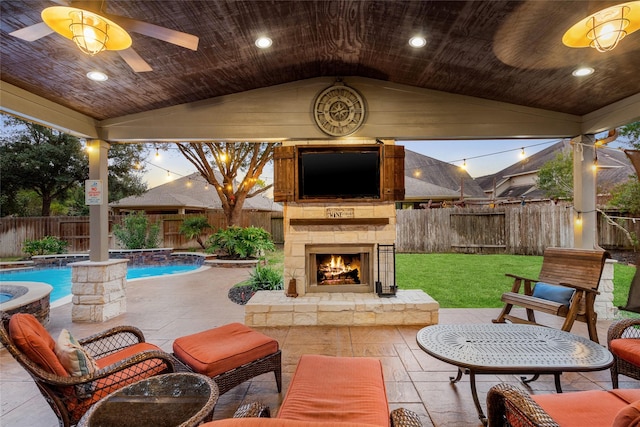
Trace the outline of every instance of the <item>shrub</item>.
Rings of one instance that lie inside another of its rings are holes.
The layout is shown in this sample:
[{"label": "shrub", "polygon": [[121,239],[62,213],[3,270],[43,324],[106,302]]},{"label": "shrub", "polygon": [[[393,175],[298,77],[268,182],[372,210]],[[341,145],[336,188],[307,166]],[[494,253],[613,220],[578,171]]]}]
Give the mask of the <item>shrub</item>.
[{"label": "shrub", "polygon": [[47,236],[39,240],[26,240],[23,245],[23,251],[31,256],[38,255],[45,255],[66,253],[68,242],[60,239],[54,236]]},{"label": "shrub", "polygon": [[270,267],[257,265],[253,272],[251,273],[248,282],[254,292],[261,290],[283,290],[283,276],[281,272]]},{"label": "shrub", "polygon": [[232,226],[225,229],[220,229],[207,239],[207,252],[220,252],[221,257],[233,259],[242,259],[255,258],[265,251],[272,251],[276,249],[269,233],[265,230],[261,228],[251,226],[246,228],[236,226]]},{"label": "shrub", "polygon": [[124,218],[123,225],[115,224],[112,232],[115,236],[126,249],[146,249],[158,247],[160,228],[158,224],[149,224],[148,218],[141,211],[135,214],[129,215]]},{"label": "shrub", "polygon": [[184,220],[180,227],[180,233],[184,235],[189,240],[195,239],[202,248],[202,249],[206,249],[205,245],[202,239],[202,235],[204,234],[206,230],[213,228],[208,222],[206,217],[199,216],[197,217],[189,217]]}]

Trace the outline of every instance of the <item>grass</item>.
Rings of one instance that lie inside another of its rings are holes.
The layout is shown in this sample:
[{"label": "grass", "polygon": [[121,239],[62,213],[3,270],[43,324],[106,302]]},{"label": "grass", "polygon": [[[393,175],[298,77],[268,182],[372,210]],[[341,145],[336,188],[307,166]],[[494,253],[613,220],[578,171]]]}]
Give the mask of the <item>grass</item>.
[{"label": "grass", "polygon": [[[505,276],[505,272],[536,279],[542,265],[542,256],[458,254],[396,254],[396,279],[400,289],[422,289],[440,303],[441,308],[498,308],[504,306],[500,300],[501,294],[511,288],[512,280]],[[635,272],[635,267],[619,264],[614,264],[614,306],[625,305],[631,281]]]},{"label": "grass", "polygon": [[[503,304],[500,299],[503,292],[510,290],[512,282],[504,273],[510,273],[535,279],[540,271],[543,256],[505,255],[449,254],[396,254],[396,280],[400,289],[422,289],[440,303],[441,308],[501,308]],[[614,267],[614,307],[626,304],[629,289],[636,267],[616,263]],[[284,252],[280,247],[277,251],[266,253],[266,259],[272,268],[283,270],[284,260]]]}]

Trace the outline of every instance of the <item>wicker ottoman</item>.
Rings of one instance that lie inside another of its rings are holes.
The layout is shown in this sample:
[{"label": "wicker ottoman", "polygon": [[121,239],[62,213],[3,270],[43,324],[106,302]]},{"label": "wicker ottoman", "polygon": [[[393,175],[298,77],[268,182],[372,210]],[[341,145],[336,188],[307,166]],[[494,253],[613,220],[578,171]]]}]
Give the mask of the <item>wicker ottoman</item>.
[{"label": "wicker ottoman", "polygon": [[176,339],[173,344],[174,356],[190,370],[211,377],[218,384],[220,396],[245,381],[267,372],[274,372],[278,391],[281,392],[281,352],[277,341],[240,323],[233,323]]}]

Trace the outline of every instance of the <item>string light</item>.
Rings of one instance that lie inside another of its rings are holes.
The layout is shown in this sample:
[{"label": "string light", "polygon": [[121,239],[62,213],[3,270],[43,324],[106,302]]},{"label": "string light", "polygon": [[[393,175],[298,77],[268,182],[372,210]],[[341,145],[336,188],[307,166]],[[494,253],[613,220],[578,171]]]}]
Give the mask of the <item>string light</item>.
[{"label": "string light", "polygon": [[520,158],[523,159],[527,158],[526,157],[526,155],[524,147],[522,147],[520,154]]},{"label": "string light", "polygon": [[578,226],[582,226],[582,216],[581,212],[578,211],[576,215],[575,221],[575,225]]},{"label": "string light", "polygon": [[158,160],[160,160],[160,156],[158,148],[156,147],[155,159]]},{"label": "string light", "polygon": [[461,166],[460,167],[461,169],[466,170],[467,168],[467,166],[466,159],[463,159],[463,162]]}]

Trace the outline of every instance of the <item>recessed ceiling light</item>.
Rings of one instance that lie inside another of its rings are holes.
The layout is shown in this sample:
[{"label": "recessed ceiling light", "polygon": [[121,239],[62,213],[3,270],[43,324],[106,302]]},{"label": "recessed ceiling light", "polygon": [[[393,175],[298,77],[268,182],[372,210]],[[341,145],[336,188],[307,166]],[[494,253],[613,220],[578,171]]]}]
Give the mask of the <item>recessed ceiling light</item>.
[{"label": "recessed ceiling light", "polygon": [[260,48],[263,49],[270,47],[272,45],[272,41],[270,38],[266,37],[260,37],[255,41],[255,45]]},{"label": "recessed ceiling light", "polygon": [[590,67],[580,67],[582,68],[575,69],[572,73],[573,76],[579,77],[586,76],[590,75],[594,73],[594,69]]},{"label": "recessed ceiling light", "polygon": [[424,37],[418,36],[414,36],[416,37],[412,37],[409,41],[409,45],[415,48],[420,48],[425,46],[426,44],[426,40]]},{"label": "recessed ceiling light", "polygon": [[97,81],[99,82],[108,80],[108,76],[106,74],[99,71],[91,71],[86,74],[86,75],[90,80]]}]

